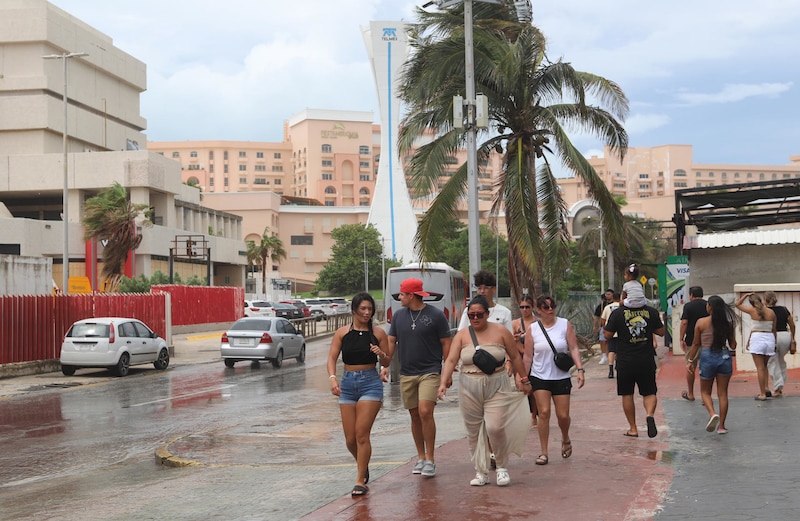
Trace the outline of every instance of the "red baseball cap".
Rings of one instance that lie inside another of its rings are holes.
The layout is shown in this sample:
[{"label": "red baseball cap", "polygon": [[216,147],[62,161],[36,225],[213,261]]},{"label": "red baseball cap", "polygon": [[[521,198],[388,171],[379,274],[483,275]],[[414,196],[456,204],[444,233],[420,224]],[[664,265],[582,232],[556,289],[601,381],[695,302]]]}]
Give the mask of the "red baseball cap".
[{"label": "red baseball cap", "polygon": [[413,294],[419,296],[429,296],[430,293],[423,291],[423,282],[419,279],[413,278],[409,278],[401,282],[400,287],[400,291],[404,293],[408,293]]}]

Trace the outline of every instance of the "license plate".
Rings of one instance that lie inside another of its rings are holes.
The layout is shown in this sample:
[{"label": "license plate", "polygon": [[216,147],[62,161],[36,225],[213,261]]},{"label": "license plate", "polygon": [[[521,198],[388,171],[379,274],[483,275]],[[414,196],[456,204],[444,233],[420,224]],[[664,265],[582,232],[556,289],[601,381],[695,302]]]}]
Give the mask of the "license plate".
[{"label": "license plate", "polygon": [[254,345],[253,340],[254,339],[244,338],[234,338],[233,340],[233,344],[234,346],[243,347],[247,347],[252,346]]}]

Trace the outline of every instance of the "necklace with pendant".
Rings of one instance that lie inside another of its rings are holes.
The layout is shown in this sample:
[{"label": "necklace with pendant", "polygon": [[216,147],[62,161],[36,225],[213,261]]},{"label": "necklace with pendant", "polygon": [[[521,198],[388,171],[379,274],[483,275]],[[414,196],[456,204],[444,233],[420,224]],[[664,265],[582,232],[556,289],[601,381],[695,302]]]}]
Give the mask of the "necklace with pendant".
[{"label": "necklace with pendant", "polygon": [[409,310],[410,311],[410,315],[412,322],[411,328],[413,331],[416,327],[416,321],[419,317],[421,315],[422,309],[422,307],[418,312],[416,317],[414,317],[412,312]]}]

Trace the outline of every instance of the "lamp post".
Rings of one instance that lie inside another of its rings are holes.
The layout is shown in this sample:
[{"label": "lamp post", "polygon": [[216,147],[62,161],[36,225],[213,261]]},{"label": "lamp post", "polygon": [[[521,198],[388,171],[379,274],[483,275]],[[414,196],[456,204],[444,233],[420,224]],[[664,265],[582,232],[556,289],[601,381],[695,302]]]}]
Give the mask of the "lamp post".
[{"label": "lamp post", "polygon": [[365,292],[369,293],[368,278],[368,263],[366,253],[366,242],[364,242],[363,245],[363,256],[364,270],[364,274]]},{"label": "lamp post", "polygon": [[77,53],[69,53],[65,52],[61,54],[54,54],[42,56],[43,59],[61,59],[63,62],[63,78],[64,82],[63,95],[63,107],[64,125],[62,135],[63,141],[62,145],[63,151],[63,183],[62,206],[63,231],[62,290],[63,294],[68,294],[69,264],[69,238],[68,229],[69,225],[68,206],[68,165],[67,161],[68,147],[68,94],[67,90],[68,82],[68,60],[71,58],[88,56],[88,53],[79,52]]}]

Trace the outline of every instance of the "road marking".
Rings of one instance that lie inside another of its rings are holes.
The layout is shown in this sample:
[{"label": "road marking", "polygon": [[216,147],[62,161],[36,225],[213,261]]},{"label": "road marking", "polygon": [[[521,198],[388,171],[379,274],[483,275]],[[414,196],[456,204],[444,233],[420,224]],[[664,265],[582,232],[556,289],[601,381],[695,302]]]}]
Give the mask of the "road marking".
[{"label": "road marking", "polygon": [[177,400],[191,396],[198,395],[206,394],[219,390],[231,388],[237,386],[233,384],[231,385],[221,386],[186,394],[182,394],[173,396],[150,401],[132,404],[128,407],[137,407],[166,401]]}]

